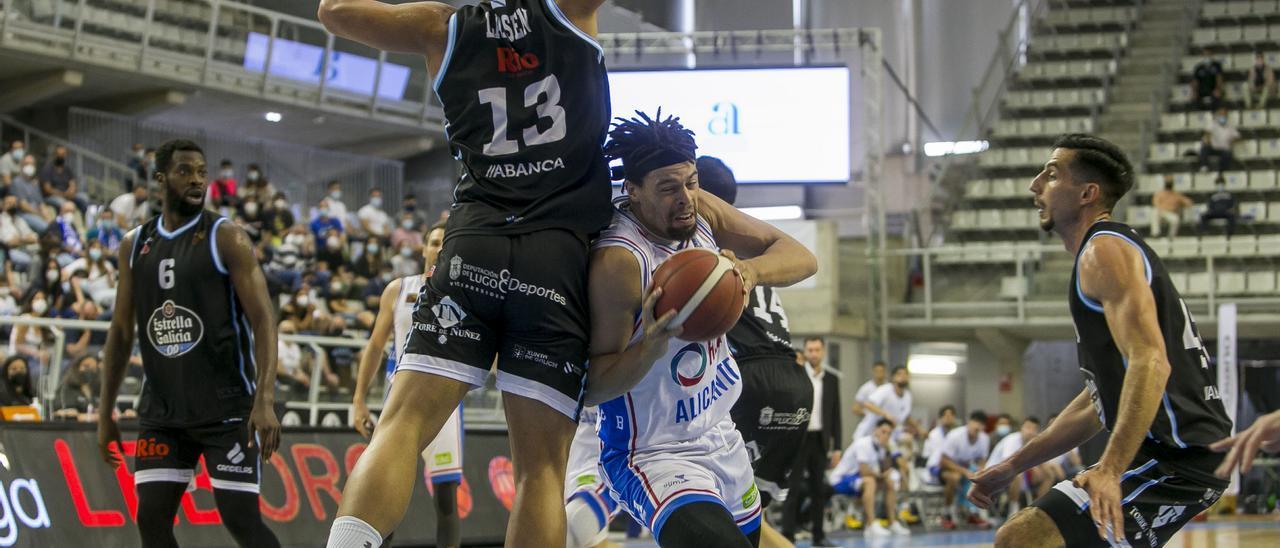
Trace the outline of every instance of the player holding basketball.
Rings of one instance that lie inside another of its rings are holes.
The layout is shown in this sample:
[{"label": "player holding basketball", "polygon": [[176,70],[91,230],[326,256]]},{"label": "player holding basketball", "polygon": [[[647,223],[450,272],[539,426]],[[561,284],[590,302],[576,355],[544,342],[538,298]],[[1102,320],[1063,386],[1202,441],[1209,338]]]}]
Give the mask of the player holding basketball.
[{"label": "player holding basketball", "polygon": [[[423,255],[425,268],[423,274],[396,279],[389,283],[381,295],[379,310],[368,342],[361,355],[353,404],[353,421],[357,430],[368,439],[376,431],[366,401],[366,397],[380,363],[386,363],[386,374],[388,387],[392,384],[398,356],[403,350],[413,323],[412,316],[419,292],[433,271],[444,239],[445,225],[438,224],[430,229],[424,237]],[[436,545],[443,547],[458,547],[461,539],[460,519],[457,506],[457,490],[461,481],[463,434],[461,426],[461,405],[450,416],[438,434],[421,454],[423,460],[430,473],[437,522]],[[394,331],[394,343],[388,361],[382,362],[383,350]],[[390,544],[392,537],[389,533],[385,544]]]},{"label": "player holding basketball", "polygon": [[120,431],[112,415],[134,341],[135,328],[144,332],[140,344],[145,380],[138,408],[140,423],[134,473],[138,503],[136,519],[143,547],[177,547],[173,531],[176,511],[203,455],[220,517],[238,545],[248,547],[279,547],[278,540],[262,521],[259,503],[261,465],[278,447],[280,427],[273,412],[273,383],[276,376],[276,332],[266,284],[246,231],[204,207],[207,176],[204,154],[194,142],[173,139],[157,149],[155,179],[164,190],[162,213],[127,234],[120,244],[118,293],[105,351],[97,436],[103,458],[112,465],[122,464],[111,442],[123,453]]},{"label": "player holding basketball", "polygon": [[620,121],[611,132],[605,154],[622,160],[626,196],[616,200],[613,224],[594,244],[590,274],[592,353],[585,403],[599,404],[602,471],[613,495],[628,513],[651,529],[661,546],[753,546],[759,541],[760,503],[745,445],[729,414],[742,389],[742,376],[723,336],[710,341],[690,342],[674,339],[682,330],[670,327],[674,310],[654,319],[654,307],[661,290],[650,291],[650,278],[659,264],[679,250],[697,247],[718,251],[722,248],[735,262],[748,294],[758,285],[790,285],[815,273],[817,260],[801,244],[774,227],[745,215],[699,188],[693,135],[672,118],[656,120],[644,117]]},{"label": "player holding basketball", "polygon": [[1110,142],[1089,135],[1073,134],[1060,138],[1042,172],[1030,183],[1043,230],[1056,232],[1076,258],[1068,299],[1077,336],[1080,364],[1087,386],[1046,430],[1005,461],[975,475],[968,499],[984,508],[1021,473],[1081,445],[1105,427],[1111,436],[1098,464],[1059,484],[1029,507],[1015,514],[997,533],[996,545],[1009,547],[1121,545],[1160,546],[1193,517],[1216,502],[1227,483],[1213,475],[1223,456],[1209,451],[1210,444],[1229,435],[1231,426],[1214,382],[1215,375],[1191,317],[1159,258],[1130,226],[1110,220],[1113,206],[1133,185],[1133,168],[1122,152]]},{"label": "player holding basketball", "polygon": [[[743,375],[742,395],[731,409],[731,416],[750,454],[756,482],[761,492],[761,506],[767,508],[772,501],[785,501],[789,474],[800,454],[813,403],[813,386],[802,367],[796,367],[787,314],[775,288],[758,285],[749,293],[747,307],[727,337],[731,351]],[[736,201],[737,183],[733,172],[719,159],[703,155],[697,161],[699,187],[731,205]],[[762,519],[761,545],[767,547],[786,547],[792,543]]]},{"label": "player holding basketball", "polygon": [[317,17],[333,33],[383,50],[424,55],[443,108],[450,146],[465,168],[457,187],[440,260],[440,274],[431,277],[421,294],[391,393],[374,437],[347,482],[327,546],[341,548],[375,546],[400,522],[411,495],[418,454],[440,430],[468,390],[484,384],[497,355],[497,388],[503,392],[517,490],[505,541],[512,546],[557,546],[566,540],[563,481],[587,362],[587,264],[589,239],[608,225],[610,185],[601,147],[608,129],[610,107],[603,49],[594,39],[597,9],[604,0],[504,0],[456,8],[436,1],[392,5],[372,0],[322,0]]}]

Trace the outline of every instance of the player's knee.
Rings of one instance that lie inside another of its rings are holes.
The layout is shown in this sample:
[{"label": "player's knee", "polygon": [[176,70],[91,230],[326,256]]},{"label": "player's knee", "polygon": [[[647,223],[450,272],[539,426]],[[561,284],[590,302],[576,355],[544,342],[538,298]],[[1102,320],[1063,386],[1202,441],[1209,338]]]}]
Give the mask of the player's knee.
[{"label": "player's knee", "polygon": [[863,479],[862,489],[864,493],[869,493],[873,495],[876,492],[878,484],[877,482],[877,478],[869,477]]}]

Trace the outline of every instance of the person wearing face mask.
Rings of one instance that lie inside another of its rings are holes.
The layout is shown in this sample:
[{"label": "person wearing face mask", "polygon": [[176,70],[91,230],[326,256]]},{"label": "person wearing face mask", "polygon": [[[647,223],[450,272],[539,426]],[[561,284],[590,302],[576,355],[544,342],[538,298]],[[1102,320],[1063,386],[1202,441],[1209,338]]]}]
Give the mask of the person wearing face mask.
[{"label": "person wearing face mask", "polygon": [[374,239],[370,239],[366,244],[363,253],[357,258],[353,268],[353,272],[360,277],[371,281],[379,276],[387,262],[384,256],[385,247],[381,241]]},{"label": "person wearing face mask", "polygon": [[341,225],[344,230],[347,228],[348,216],[348,211],[346,205],[342,199],[343,195],[340,182],[335,180],[328,184],[325,198],[322,202],[326,203],[329,210],[330,218],[335,220]]},{"label": "person wearing face mask", "polygon": [[1211,47],[1205,47],[1203,51],[1204,58],[1193,68],[1193,80],[1190,87],[1192,95],[1192,105],[1210,111],[1217,110],[1222,100],[1225,85],[1224,70],[1222,64],[1217,60]]},{"label": "person wearing face mask", "polygon": [[276,188],[271,184],[259,164],[248,164],[245,175],[245,182],[239,189],[237,196],[242,202],[255,201],[264,205],[269,203],[277,193]]},{"label": "person wearing face mask", "polygon": [[322,239],[317,242],[317,247],[315,258],[317,262],[325,262],[331,265],[341,264],[345,262],[347,247],[346,235],[333,228],[329,228],[325,233]]},{"label": "person wearing face mask", "polygon": [[408,244],[402,244],[397,250],[396,255],[392,257],[390,261],[394,275],[397,277],[402,277],[411,276],[421,271],[421,267],[420,256],[415,254],[413,247]]},{"label": "person wearing face mask", "polygon": [[126,178],[126,190],[130,191],[139,186],[146,187],[147,171],[145,163],[146,157],[146,152],[145,145],[141,143],[134,143],[126,161],[127,166],[133,171],[133,177]]},{"label": "person wearing face mask", "polygon": [[423,234],[419,229],[414,217],[411,212],[403,211],[399,216],[399,221],[390,236],[390,244],[393,249],[397,249],[406,243],[412,247],[420,248]]},{"label": "person wearing face mask", "polygon": [[381,190],[375,188],[370,193],[369,203],[357,210],[357,217],[364,232],[370,237],[385,238],[390,235],[393,226],[391,218],[383,209],[383,196]]},{"label": "person wearing face mask", "polygon": [[4,154],[0,156],[0,180],[6,185],[10,184],[13,176],[19,169],[20,163],[25,154],[25,143],[21,140],[14,140],[11,144],[11,148]]},{"label": "person wearing face mask", "polygon": [[26,269],[33,260],[34,255],[38,250],[38,236],[18,213],[17,198],[11,195],[5,197],[0,208],[0,242],[7,250],[7,259],[20,269]]},{"label": "person wearing face mask", "polygon": [[92,413],[97,404],[97,395],[100,388],[100,361],[96,355],[86,355],[77,359],[64,375],[60,383],[56,405],[55,417],[71,419],[77,419],[83,414]]},{"label": "person wearing face mask", "polygon": [[48,227],[54,216],[52,210],[44,205],[44,199],[36,173],[36,158],[30,154],[26,154],[21,159],[19,168],[12,178],[9,188],[9,195],[17,199],[18,215],[24,219],[32,230],[38,233],[43,233]]},{"label": "person wearing face mask", "polygon": [[1228,110],[1224,107],[1216,110],[1214,116],[1206,122],[1198,157],[1200,172],[1206,172],[1211,168],[1210,159],[1215,157],[1218,161],[1216,171],[1221,172],[1232,168],[1234,158],[1232,148],[1235,143],[1241,139],[1241,135],[1237,128],[1229,122]]},{"label": "person wearing face mask", "polygon": [[282,320],[278,326],[279,333],[282,337],[278,340],[278,348],[277,353],[279,366],[277,370],[277,383],[304,394],[310,386],[310,377],[307,373],[311,366],[312,356],[310,352],[305,352],[298,343],[285,339],[284,336],[292,336],[298,333],[295,323],[289,320]]},{"label": "person wearing face mask", "polygon": [[34,389],[34,384],[31,379],[29,363],[27,358],[23,356],[11,356],[4,361],[3,370],[3,377],[0,377],[0,405],[8,406],[15,405],[31,405],[37,396]]},{"label": "person wearing face mask", "polygon": [[1255,54],[1254,64],[1250,66],[1246,78],[1244,93],[1245,108],[1254,108],[1265,109],[1269,98],[1277,97],[1277,83],[1275,71],[1267,62],[1263,52],[1258,50]]},{"label": "person wearing face mask", "polygon": [[335,230],[341,233],[345,232],[340,217],[333,205],[340,202],[326,198],[321,200],[316,210],[316,217],[309,223],[309,227],[315,238],[319,241],[323,241],[326,233],[330,230]]},{"label": "person wearing face mask", "polygon": [[206,198],[206,207],[215,210],[220,207],[236,205],[237,191],[237,183],[233,163],[228,159],[223,159],[220,163],[218,177],[209,183]]},{"label": "person wearing face mask", "polygon": [[[46,341],[52,339],[52,334],[47,328],[18,324],[10,333],[7,351],[8,355],[19,355],[29,357],[33,370],[40,364],[47,364],[51,355],[50,346]],[[29,292],[23,302],[19,318],[38,318],[47,317],[50,307],[49,294],[41,289],[36,289]]]},{"label": "person wearing face mask", "polygon": [[1004,437],[1013,432],[1012,427],[1013,421],[1011,416],[1007,413],[1000,413],[997,417],[995,426],[991,435],[991,441],[993,447],[999,443]]},{"label": "person wearing face mask", "polygon": [[55,208],[61,209],[64,202],[73,202],[79,210],[84,211],[87,207],[89,202],[87,194],[79,191],[75,172],[71,168],[67,147],[59,146],[55,148],[54,159],[39,172],[39,178],[46,203]]},{"label": "person wearing face mask", "polygon": [[130,191],[115,197],[110,203],[108,209],[114,214],[117,227],[125,230],[129,230],[145,221],[149,216],[149,207],[147,199],[147,185],[138,184]]},{"label": "person wearing face mask", "polygon": [[96,241],[102,244],[106,254],[113,255],[117,252],[120,242],[123,238],[123,232],[117,224],[115,215],[110,209],[104,208],[98,214],[97,222],[87,231],[86,236],[87,241],[92,242]]},{"label": "person wearing face mask", "polygon": [[62,269],[64,273],[72,273],[81,272],[85,274],[83,281],[79,283],[79,288],[82,294],[87,296],[95,302],[104,307],[109,307],[114,300],[117,277],[115,267],[107,260],[108,254],[103,244],[96,240],[91,240],[85,257],[77,259]]}]

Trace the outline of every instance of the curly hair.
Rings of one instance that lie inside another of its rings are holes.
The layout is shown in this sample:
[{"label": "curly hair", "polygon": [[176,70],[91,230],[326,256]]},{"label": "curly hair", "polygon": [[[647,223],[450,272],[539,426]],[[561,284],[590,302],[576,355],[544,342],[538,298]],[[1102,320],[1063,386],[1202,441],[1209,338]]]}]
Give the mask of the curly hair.
[{"label": "curly hair", "polygon": [[681,125],[678,117],[668,116],[663,120],[661,108],[653,118],[642,112],[636,110],[637,118],[617,118],[608,135],[610,140],[605,144],[603,151],[608,160],[622,160],[622,169],[614,169],[613,180],[625,179],[640,185],[645,176],[653,170],[677,163],[695,161],[697,148],[693,132]]}]

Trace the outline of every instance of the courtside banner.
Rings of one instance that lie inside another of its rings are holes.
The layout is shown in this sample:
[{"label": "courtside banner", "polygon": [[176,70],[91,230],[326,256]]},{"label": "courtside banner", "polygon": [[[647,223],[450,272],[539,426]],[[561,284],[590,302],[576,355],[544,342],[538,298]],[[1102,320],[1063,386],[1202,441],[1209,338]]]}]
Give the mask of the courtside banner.
[{"label": "courtside banner", "polygon": [[[0,423],[0,547],[135,547],[140,544],[135,518],[138,503],[132,476],[136,429],[122,423],[127,466],[114,470],[99,458],[94,424],[36,424]],[[284,430],[279,451],[263,466],[260,504],[265,521],[285,547],[324,546],[341,497],[342,487],[367,443],[355,431],[303,428]],[[506,432],[467,431],[464,444],[463,484],[458,496],[464,544],[501,544],[515,493]],[[203,459],[198,466],[194,489],[183,496],[174,532],[183,548],[234,546],[234,541],[222,526]],[[410,508],[395,536],[396,546],[427,545],[435,543],[435,513],[420,463]]]}]

